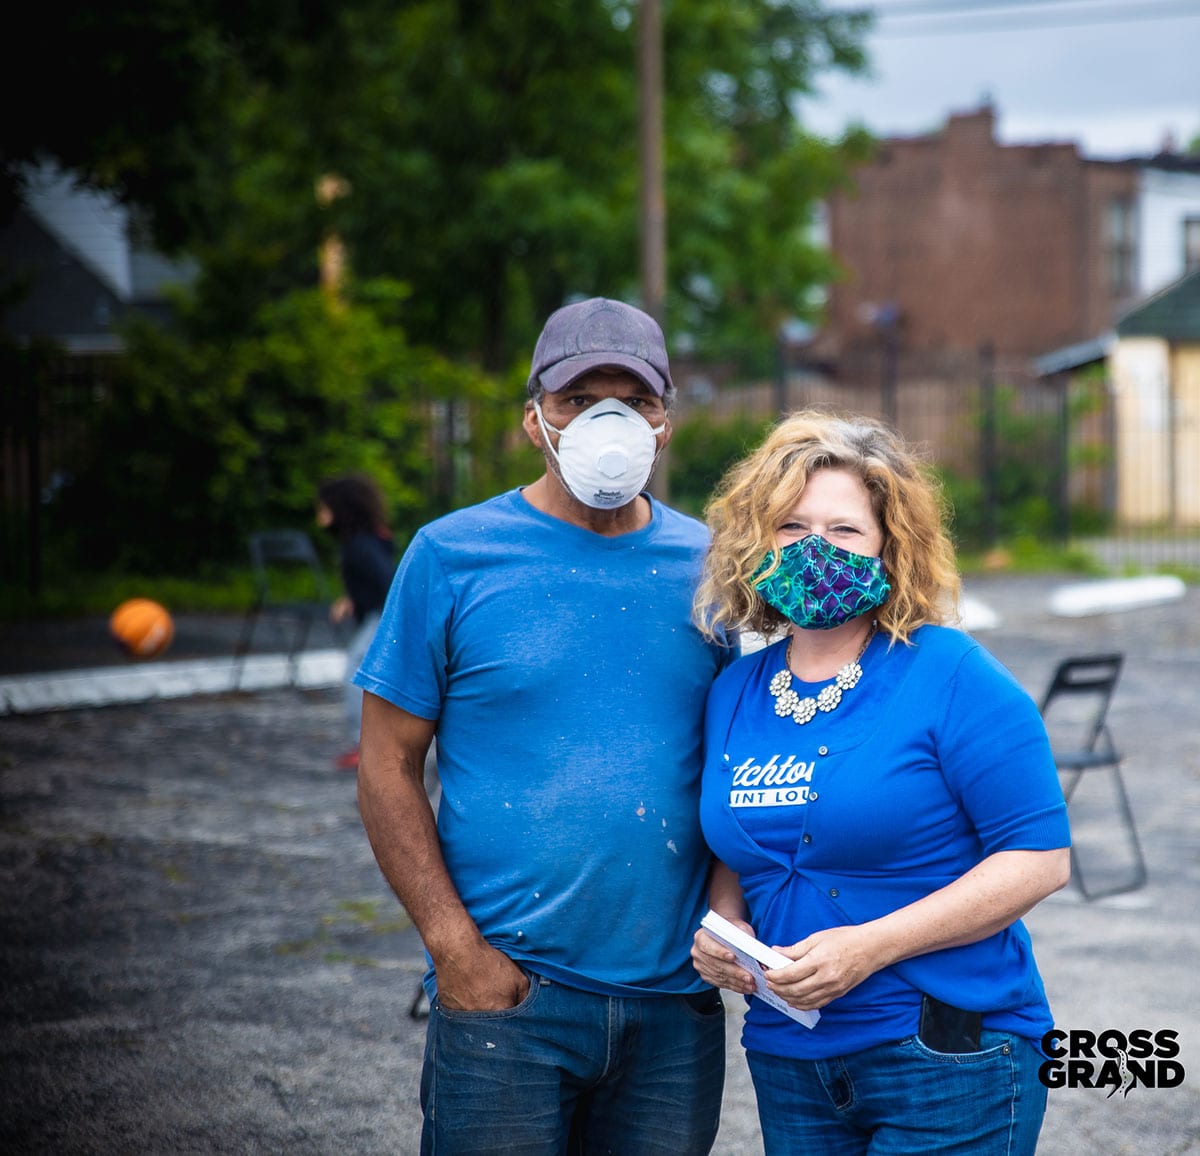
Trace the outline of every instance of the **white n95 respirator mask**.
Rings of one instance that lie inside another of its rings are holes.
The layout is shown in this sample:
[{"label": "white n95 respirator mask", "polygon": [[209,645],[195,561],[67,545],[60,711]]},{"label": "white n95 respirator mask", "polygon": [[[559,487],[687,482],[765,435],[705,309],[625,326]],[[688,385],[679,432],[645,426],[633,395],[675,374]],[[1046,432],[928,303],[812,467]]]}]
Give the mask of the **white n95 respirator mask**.
[{"label": "white n95 respirator mask", "polygon": [[[610,397],[579,414],[562,430],[548,425],[537,402],[534,407],[544,436],[547,450],[557,463],[564,483],[579,501],[594,509],[615,509],[628,504],[643,490],[653,469],[657,454],[656,436],[666,430],[666,423],[654,429],[640,414],[619,400]],[[551,443],[550,430],[560,434],[557,452]]]}]

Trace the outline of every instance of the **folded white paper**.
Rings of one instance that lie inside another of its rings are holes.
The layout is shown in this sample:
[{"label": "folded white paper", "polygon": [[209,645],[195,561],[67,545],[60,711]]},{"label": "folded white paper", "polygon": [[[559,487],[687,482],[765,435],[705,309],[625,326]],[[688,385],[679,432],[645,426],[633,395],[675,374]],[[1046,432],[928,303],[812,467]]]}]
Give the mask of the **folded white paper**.
[{"label": "folded white paper", "polygon": [[794,961],[769,947],[710,909],[702,919],[702,926],[712,935],[733,951],[740,965],[754,977],[757,998],[806,1027],[814,1028],[821,1017],[818,1010],[800,1010],[791,1006],[769,989],[764,974],[764,966],[773,969],[788,965]]}]

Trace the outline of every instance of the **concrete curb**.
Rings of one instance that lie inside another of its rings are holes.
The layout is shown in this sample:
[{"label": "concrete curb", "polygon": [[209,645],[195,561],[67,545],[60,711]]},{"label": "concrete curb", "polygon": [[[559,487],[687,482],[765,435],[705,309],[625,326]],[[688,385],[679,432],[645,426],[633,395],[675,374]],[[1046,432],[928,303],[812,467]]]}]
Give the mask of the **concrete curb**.
[{"label": "concrete curb", "polygon": [[[0,715],[33,713],[131,703],[186,696],[272,689],[292,684],[288,661],[284,653],[248,656],[236,688],[233,657],[90,668],[47,673],[0,676]],[[1139,608],[1181,598],[1186,590],[1180,579],[1167,576],[1148,577],[1069,584],[1050,590],[1047,609],[1054,616],[1076,617]],[[307,650],[298,657],[295,684],[302,689],[321,689],[339,685],[344,677],[344,653],[341,649]],[[961,628],[972,634],[1002,628],[1003,618],[990,604],[965,592],[960,602]],[[748,636],[742,640],[744,654],[762,646],[762,638]]]},{"label": "concrete curb", "polygon": [[1142,576],[1060,586],[1051,593],[1048,603],[1050,613],[1058,616],[1077,617],[1141,608],[1182,599],[1186,591],[1185,583],[1177,576],[1165,575]]},{"label": "concrete curb", "polygon": [[[232,658],[137,664],[133,666],[113,666],[40,674],[0,677],[0,714],[22,714],[140,702],[186,696],[272,689],[292,684],[287,655],[279,654],[247,656],[235,687],[235,665]],[[339,649],[306,651],[297,657],[295,685],[304,689],[321,689],[339,685],[345,675],[345,653]]]}]

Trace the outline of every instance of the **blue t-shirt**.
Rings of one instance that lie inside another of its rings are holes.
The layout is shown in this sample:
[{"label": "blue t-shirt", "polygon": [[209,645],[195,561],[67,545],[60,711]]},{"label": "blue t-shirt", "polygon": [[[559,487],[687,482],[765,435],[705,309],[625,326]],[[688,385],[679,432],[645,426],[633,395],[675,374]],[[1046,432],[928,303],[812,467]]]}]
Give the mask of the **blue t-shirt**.
[{"label": "blue t-shirt", "polygon": [[[876,636],[861,660],[863,677],[832,713],[819,713],[805,726],[775,714],[769,682],[785,665],[783,642],[741,659],[719,677],[708,700],[702,818],[705,835],[716,856],[739,874],[755,933],[769,945],[790,945],[821,929],[865,923],[908,905],[952,882],[989,855],[1004,850],[1046,850],[1070,845],[1066,810],[1044,726],[1033,701],[1005,669],[980,645],[957,630],[925,625],[907,646]],[[801,1026],[752,998],[743,1035],[745,1047],[771,1054],[813,1059],[844,1055],[916,1032],[922,992],[953,1005],[984,1012],[984,1025],[1037,1039],[1053,1025],[1027,932],[1021,921],[975,944],[932,952],[885,968],[825,1007],[815,1030]],[[793,679],[793,689],[805,698],[828,683],[808,685]]]},{"label": "blue t-shirt", "polygon": [[708,854],[699,826],[702,721],[707,690],[731,653],[704,641],[690,620],[691,602],[708,537],[703,525],[653,501],[651,523],[634,533],[606,538],[541,512],[516,490],[433,522],[415,535],[399,566],[372,645],[353,681],[416,716],[437,721],[437,756],[443,791],[437,826],[447,867],[465,906],[490,944],[542,974],[593,993],[638,995],[701,990],[704,986],[689,962],[690,943],[704,909]]}]

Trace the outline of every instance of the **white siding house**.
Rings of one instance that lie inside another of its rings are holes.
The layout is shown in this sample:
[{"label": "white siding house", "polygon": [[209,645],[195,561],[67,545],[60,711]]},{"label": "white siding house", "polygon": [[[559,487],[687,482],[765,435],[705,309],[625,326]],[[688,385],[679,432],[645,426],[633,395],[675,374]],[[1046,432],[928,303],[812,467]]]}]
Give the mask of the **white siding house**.
[{"label": "white siding house", "polygon": [[1145,298],[1174,282],[1200,263],[1200,172],[1159,167],[1151,160],[1140,172],[1137,208],[1139,241],[1136,260],[1137,294]]}]

